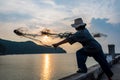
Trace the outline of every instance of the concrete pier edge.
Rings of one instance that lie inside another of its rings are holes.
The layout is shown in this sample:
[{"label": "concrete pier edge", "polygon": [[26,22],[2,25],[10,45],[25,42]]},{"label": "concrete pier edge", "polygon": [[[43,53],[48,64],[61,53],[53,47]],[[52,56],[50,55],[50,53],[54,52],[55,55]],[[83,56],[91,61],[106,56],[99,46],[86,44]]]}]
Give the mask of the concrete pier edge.
[{"label": "concrete pier edge", "polygon": [[[96,65],[94,65],[89,68],[88,67],[88,72],[83,74],[77,73],[72,74],[68,76],[64,77],[58,80],[100,80],[102,76],[103,72],[101,68],[97,63]],[[110,61],[109,62],[109,63],[112,68],[113,65],[118,63],[120,59],[120,55],[116,54],[115,55],[115,51],[114,47],[116,47],[112,44],[113,45],[108,45],[109,54],[106,56],[110,55],[108,56],[112,56],[112,60]]]},{"label": "concrete pier edge", "polygon": [[[95,65],[89,68],[87,73],[79,74],[81,73],[75,73],[60,79],[58,80],[100,80],[101,76],[102,76],[103,72],[99,65],[97,65],[99,64]],[[115,59],[113,59],[110,63],[112,68],[112,65],[116,64],[120,59],[120,55],[118,56],[116,56]]]}]

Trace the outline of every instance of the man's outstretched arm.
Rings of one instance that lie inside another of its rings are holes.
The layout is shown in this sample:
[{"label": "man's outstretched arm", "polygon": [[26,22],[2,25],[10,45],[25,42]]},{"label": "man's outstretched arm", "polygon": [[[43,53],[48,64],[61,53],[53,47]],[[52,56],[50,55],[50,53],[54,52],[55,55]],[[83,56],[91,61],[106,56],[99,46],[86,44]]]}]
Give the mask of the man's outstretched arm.
[{"label": "man's outstretched arm", "polygon": [[57,43],[53,44],[54,47],[58,47],[59,45],[67,43],[69,41],[66,39],[63,40]]}]

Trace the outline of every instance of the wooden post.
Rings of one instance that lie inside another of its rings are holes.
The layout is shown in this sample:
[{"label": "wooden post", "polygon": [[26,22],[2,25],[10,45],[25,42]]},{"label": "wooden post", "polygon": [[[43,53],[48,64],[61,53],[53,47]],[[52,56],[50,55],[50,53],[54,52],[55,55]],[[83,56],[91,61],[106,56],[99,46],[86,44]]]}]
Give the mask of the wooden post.
[{"label": "wooden post", "polygon": [[112,57],[112,59],[115,59],[115,45],[113,44],[109,44],[108,47],[109,55],[113,56]]}]

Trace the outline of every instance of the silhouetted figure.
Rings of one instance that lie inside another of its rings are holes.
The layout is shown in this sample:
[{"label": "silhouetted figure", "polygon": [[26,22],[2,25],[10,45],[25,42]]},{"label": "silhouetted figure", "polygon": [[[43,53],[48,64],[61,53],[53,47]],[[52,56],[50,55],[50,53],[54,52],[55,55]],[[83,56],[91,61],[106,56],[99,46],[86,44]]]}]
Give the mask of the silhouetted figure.
[{"label": "silhouetted figure", "polygon": [[103,52],[101,45],[94,39],[86,28],[85,29],[86,23],[83,23],[82,18],[77,18],[76,20],[75,18],[74,24],[72,24],[70,25],[78,31],[69,37],[55,44],[52,45],[55,47],[57,47],[62,44],[69,42],[71,44],[76,43],[74,42],[78,42],[82,44],[83,48],[77,51],[76,54],[77,59],[78,69],[77,73],[85,73],[87,72],[87,68],[85,63],[88,56],[93,57],[100,65],[103,70],[107,76],[108,76],[109,80],[111,80],[112,75],[113,77],[113,72],[111,71],[108,63]]}]

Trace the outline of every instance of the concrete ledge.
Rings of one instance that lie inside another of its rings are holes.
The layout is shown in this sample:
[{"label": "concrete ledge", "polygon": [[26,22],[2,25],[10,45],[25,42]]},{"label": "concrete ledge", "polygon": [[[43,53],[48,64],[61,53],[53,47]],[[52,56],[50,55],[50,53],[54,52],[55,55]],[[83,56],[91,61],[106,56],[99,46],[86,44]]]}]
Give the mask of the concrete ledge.
[{"label": "concrete ledge", "polygon": [[113,65],[119,62],[120,58],[120,55],[119,55],[115,57],[116,58],[112,60],[112,65]]},{"label": "concrete ledge", "polygon": [[[78,73],[75,73],[63,78],[59,79],[60,80],[100,80],[101,76],[102,76],[103,72],[99,65],[95,65],[89,68],[87,73],[82,74]],[[111,66],[112,65],[116,64],[120,59],[120,56],[116,56],[115,59],[110,62]]]},{"label": "concrete ledge", "polygon": [[99,76],[100,75],[102,74],[102,71],[99,65],[95,65],[89,68],[87,73],[82,73],[84,74],[78,73],[76,73],[69,76],[65,77],[61,79],[58,80],[96,80]]}]

